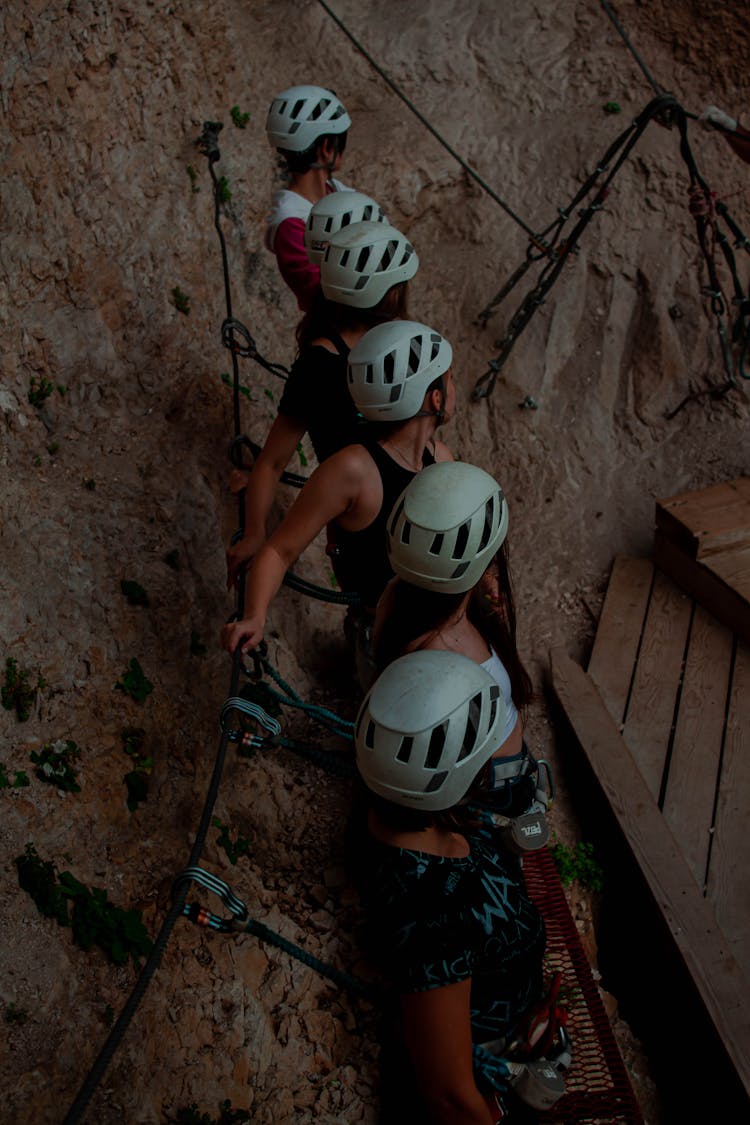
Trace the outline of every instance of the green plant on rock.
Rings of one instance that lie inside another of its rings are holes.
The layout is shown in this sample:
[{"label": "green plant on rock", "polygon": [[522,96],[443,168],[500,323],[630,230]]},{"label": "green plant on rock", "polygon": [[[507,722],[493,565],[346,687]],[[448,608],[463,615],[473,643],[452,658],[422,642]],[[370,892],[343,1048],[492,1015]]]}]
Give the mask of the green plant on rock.
[{"label": "green plant on rock", "polygon": [[54,390],[54,386],[52,382],[43,377],[31,376],[28,392],[28,401],[33,407],[38,408],[51,396]]},{"label": "green plant on rock", "polygon": [[556,840],[550,847],[550,854],[557,868],[562,883],[565,887],[575,881],[582,887],[597,892],[602,890],[604,877],[602,868],[594,856],[593,844],[581,841],[572,848]]},{"label": "green plant on rock", "polygon": [[30,782],[28,776],[24,770],[14,770],[14,776],[13,781],[11,781],[4,763],[0,763],[0,789],[11,788],[17,789],[29,786]]},{"label": "green plant on rock", "polygon": [[184,315],[189,315],[190,311],[190,299],[188,295],[182,291],[179,286],[174,286],[171,291],[174,306],[176,310]]},{"label": "green plant on rock", "polygon": [[138,582],[130,580],[121,580],[120,585],[121,592],[126,598],[130,605],[148,607],[150,603],[148,595],[144,588]]},{"label": "green plant on rock", "polygon": [[174,1125],[249,1125],[252,1119],[247,1110],[233,1109],[230,1099],[226,1099],[218,1105],[219,1116],[215,1118],[206,1113],[200,1113],[196,1102],[178,1110],[176,1115],[173,1119]]},{"label": "green plant on rock", "polygon": [[143,924],[140,911],[120,909],[109,902],[106,891],[97,887],[89,889],[67,871],[57,874],[54,864],[39,857],[34,846],[30,842],[22,856],[17,857],[15,861],[21,888],[30,894],[38,909],[44,916],[55,918],[60,925],[70,925],[74,942],[88,952],[95,945],[99,946],[114,964],[125,964],[130,957],[137,968],[141,958],[150,952],[152,943]]},{"label": "green plant on rock", "polygon": [[192,165],[188,165],[187,170],[191,183],[191,190],[193,193],[197,193],[201,190],[197,183],[198,175],[195,169]]},{"label": "green plant on rock", "polygon": [[218,182],[218,188],[219,200],[221,204],[228,204],[232,198],[232,193],[230,189],[228,180],[225,176],[221,176]]},{"label": "green plant on rock", "polygon": [[115,690],[120,690],[138,702],[143,703],[147,697],[153,690],[153,684],[147,678],[137,658],[132,658],[127,669],[115,685]]},{"label": "green plant on rock", "polygon": [[40,780],[56,785],[58,789],[68,792],[80,792],[80,786],[77,780],[77,775],[73,762],[80,757],[80,751],[75,741],[59,739],[53,742],[45,744],[40,752],[31,751],[30,756],[31,761],[36,765],[35,774]]},{"label": "green plant on rock", "polygon": [[11,1002],[5,1007],[4,1019],[7,1024],[21,1024],[25,1023],[28,1017],[28,1012],[24,1009],[17,1006],[15,1002]]},{"label": "green plant on rock", "polygon": [[32,687],[30,680],[32,673],[20,667],[14,658],[8,657],[6,661],[4,682],[0,691],[0,699],[5,710],[15,710],[19,722],[28,721],[39,690],[46,686],[45,682],[39,673],[36,677],[36,685]]},{"label": "green plant on rock", "polygon": [[238,833],[232,840],[229,827],[222,822],[219,817],[212,817],[212,825],[220,830],[216,842],[224,850],[231,865],[236,865],[238,860],[241,856],[248,855],[250,850],[250,841]]},{"label": "green plant on rock", "polygon": [[153,758],[142,753],[145,740],[145,731],[141,728],[128,727],[121,730],[121,735],[124,752],[132,759],[133,769],[123,778],[127,791],[127,807],[132,812],[147,799],[150,776],[153,768]]},{"label": "green plant on rock", "polygon": [[[231,389],[233,386],[233,381],[228,372],[221,372],[220,377],[222,382]],[[252,394],[248,387],[241,384],[239,384],[238,389],[240,394],[244,395],[249,401],[253,401]]]},{"label": "green plant on rock", "polygon": [[231,119],[233,123],[237,128],[244,129],[249,121],[251,115],[247,112],[241,112],[239,106],[235,105],[231,107],[230,112]]}]

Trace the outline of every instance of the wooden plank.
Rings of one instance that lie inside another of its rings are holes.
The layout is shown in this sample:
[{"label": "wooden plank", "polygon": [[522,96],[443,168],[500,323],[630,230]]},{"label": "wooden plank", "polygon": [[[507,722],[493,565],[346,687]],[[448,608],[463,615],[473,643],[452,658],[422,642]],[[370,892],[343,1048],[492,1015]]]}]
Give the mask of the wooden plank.
[{"label": "wooden plank", "polygon": [[657,531],[655,538],[655,562],[657,567],[719,620],[743,638],[746,642],[750,644],[750,603],[704,565],[690,559],[669,540]]},{"label": "wooden plank", "polygon": [[623,720],[652,583],[653,565],[648,559],[617,557],[614,562],[591,656],[587,670],[596,684],[613,718],[620,725]]},{"label": "wooden plank", "polygon": [[750,834],[748,830],[748,813],[750,809],[750,648],[738,641],[732,682],[714,837],[711,853],[707,893],[714,906],[718,921],[732,946],[734,954],[746,973],[750,977]]},{"label": "wooden plank", "polygon": [[723,581],[745,600],[750,602],[750,547],[718,553],[703,561],[705,566],[714,574]]},{"label": "wooden plank", "polygon": [[656,503],[656,526],[691,557],[696,559],[734,547],[750,546],[750,478],[741,478],[699,490],[680,494]]},{"label": "wooden plank", "polygon": [[658,799],[674,716],[693,603],[658,571],[655,576],[622,736],[637,762],[653,798]]},{"label": "wooden plank", "polygon": [[[592,680],[562,649],[551,652],[552,685],[640,868],[658,908],[664,916],[678,952],[695,983],[707,1013],[746,1092],[750,1095],[750,986],[719,928],[709,902],[702,896],[670,830],[648,790],[638,768]],[[675,1034],[664,1013],[664,1034]]]},{"label": "wooden plank", "polygon": [[700,607],[696,607],[692,625],[663,806],[663,813],[701,890],[705,883],[717,785],[732,661],[733,639],[730,631],[718,623]]}]

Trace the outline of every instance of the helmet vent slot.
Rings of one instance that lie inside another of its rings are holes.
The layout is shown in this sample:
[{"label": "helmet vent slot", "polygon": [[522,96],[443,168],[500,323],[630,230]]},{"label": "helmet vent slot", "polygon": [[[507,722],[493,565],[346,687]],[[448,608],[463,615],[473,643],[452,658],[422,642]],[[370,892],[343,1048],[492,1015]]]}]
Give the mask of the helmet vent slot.
[{"label": "helmet vent slot", "polygon": [[416,336],[411,338],[410,346],[407,378],[416,373],[419,369],[422,351],[422,337]]},{"label": "helmet vent slot", "polygon": [[409,736],[405,736],[402,740],[401,745],[396,756],[397,760],[404,763],[408,763],[413,747],[413,737]]},{"label": "helmet vent slot", "polygon": [[457,757],[457,761],[462,761],[470,754],[476,744],[477,733],[482,707],[482,694],[480,693],[473,697],[469,705],[468,710],[466,727],[462,744],[459,753]]},{"label": "helmet vent slot", "polygon": [[465,553],[470,531],[470,520],[460,525],[456,538],[456,542],[451,557],[454,559],[463,559]]},{"label": "helmet vent slot", "polygon": [[498,706],[497,698],[491,698],[488,726],[488,731],[493,728],[496,718]]},{"label": "helmet vent slot", "polygon": [[459,563],[452,573],[451,579],[456,580],[462,577],[465,572],[466,572],[470,565],[470,561]]},{"label": "helmet vent slot", "polygon": [[404,507],[404,501],[401,500],[396,509],[391,520],[390,531],[391,536],[395,533],[395,529]]},{"label": "helmet vent slot", "polygon": [[[329,120],[334,121],[341,117],[344,112],[343,105],[339,104],[331,115]],[[326,102],[326,106],[331,103]]]},{"label": "helmet vent slot", "polygon": [[351,250],[347,249],[342,253],[339,264],[342,267],[346,267],[350,256],[350,251]]},{"label": "helmet vent slot", "polygon": [[394,385],[391,389],[389,399],[389,403],[393,403],[398,401],[401,396],[402,387],[398,385]]},{"label": "helmet vent slot", "polygon": [[305,99],[298,99],[294,104],[290,112],[290,116],[294,121],[298,118],[305,104]]},{"label": "helmet vent slot", "polygon": [[[365,268],[366,267],[369,255],[369,247],[362,247],[358,256],[354,268],[357,273],[362,273]],[[342,259],[342,266],[344,263]]]},{"label": "helmet vent slot", "polygon": [[425,761],[425,768],[430,769],[436,769],[440,763],[446,739],[447,731],[447,724],[441,724],[433,729]]},{"label": "helmet vent slot", "polygon": [[[403,265],[407,262],[414,253],[413,248],[410,244],[406,243],[405,246],[403,255],[400,264]],[[395,242],[393,245],[395,246]]]},{"label": "helmet vent slot", "polygon": [[435,555],[439,555],[442,549],[444,538],[444,533],[437,533],[434,537],[431,545],[429,549],[429,553]]},{"label": "helmet vent slot", "polygon": [[379,266],[377,267],[380,272],[387,270],[389,268],[397,247],[397,242],[394,240],[390,240],[387,244],[381,258]]},{"label": "helmet vent slot", "polygon": [[341,218],[341,229],[342,229],[349,225],[351,221],[351,214],[344,214]]},{"label": "helmet vent slot", "polygon": [[387,384],[392,384],[394,379],[395,365],[396,356],[394,350],[386,354],[383,361],[383,372],[384,382]]},{"label": "helmet vent slot", "polygon": [[372,384],[374,381],[374,368],[372,364],[365,364],[365,382],[368,384]]},{"label": "helmet vent slot", "polygon": [[407,520],[405,520],[402,530],[401,539],[402,544],[409,545],[410,543],[411,523]]},{"label": "helmet vent slot", "polygon": [[364,738],[365,744],[369,749],[374,749],[375,724],[371,719],[368,723]]},{"label": "helmet vent slot", "polygon": [[371,221],[373,216],[373,209],[371,205],[367,205],[363,210],[362,217],[362,221]]},{"label": "helmet vent slot", "polygon": [[486,502],[485,509],[485,517],[482,535],[477,551],[480,552],[486,547],[489,541],[494,523],[495,501],[494,495]]},{"label": "helmet vent slot", "polygon": [[358,279],[354,287],[354,291],[358,291],[363,289],[367,285],[368,281],[367,275],[361,275]]},{"label": "helmet vent slot", "polygon": [[448,775],[448,771],[440,771],[433,776],[424,790],[425,794],[439,791]]}]

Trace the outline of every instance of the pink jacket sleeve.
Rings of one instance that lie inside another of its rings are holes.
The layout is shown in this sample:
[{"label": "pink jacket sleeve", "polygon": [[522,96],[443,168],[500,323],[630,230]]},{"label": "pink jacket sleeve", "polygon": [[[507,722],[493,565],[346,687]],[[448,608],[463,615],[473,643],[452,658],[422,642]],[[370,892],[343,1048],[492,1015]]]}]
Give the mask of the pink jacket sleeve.
[{"label": "pink jacket sleeve", "polygon": [[301,219],[289,218],[281,222],[275,233],[274,250],[282,277],[297,298],[300,309],[308,311],[320,286],[320,269],[310,262],[304,243],[305,224]]}]

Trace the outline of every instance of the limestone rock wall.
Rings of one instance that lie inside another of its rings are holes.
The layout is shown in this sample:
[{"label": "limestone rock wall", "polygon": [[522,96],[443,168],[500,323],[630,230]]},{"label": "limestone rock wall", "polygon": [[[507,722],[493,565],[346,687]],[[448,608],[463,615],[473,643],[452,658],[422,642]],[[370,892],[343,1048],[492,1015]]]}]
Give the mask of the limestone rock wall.
[{"label": "limestone rock wall", "polygon": [[[375,196],[418,248],[422,265],[411,292],[411,314],[441,329],[455,345],[460,414],[445,437],[459,455],[495,472],[509,495],[523,650],[537,671],[552,640],[580,649],[591,626],[580,597],[595,601],[614,553],[649,549],[654,497],[747,471],[747,393],[691,404],[670,423],[664,416],[693,386],[722,381],[715,337],[703,306],[701,274],[675,135],[652,125],[552,294],[518,344],[490,401],[472,405],[468,396],[512,310],[512,299],[482,332],[473,319],[525,253],[526,237],[416,122],[315,2],[118,3],[113,0],[11,0],[3,8],[0,306],[4,332],[0,402],[0,650],[47,681],[26,724],[0,711],[4,767],[29,771],[29,787],[1,790],[0,938],[7,955],[1,1002],[27,1013],[0,1041],[6,1120],[59,1121],[106,1035],[107,1007],[118,1012],[135,979],[132,969],[113,969],[97,951],[85,954],[18,889],[12,861],[27,843],[121,905],[137,905],[155,934],[195,832],[217,745],[218,709],[227,689],[230,668],[215,639],[232,604],[224,592],[223,546],[235,524],[225,451],[231,432],[231,397],[219,376],[232,368],[218,337],[225,307],[209,177],[194,142],[205,119],[223,120],[220,167],[233,195],[223,214],[235,309],[270,360],[291,361],[296,309],[262,246],[263,219],[278,176],[262,128],[273,93],[300,80],[334,86],[354,120],[344,179]],[[376,7],[338,0],[334,8],[441,132],[534,228],[547,224],[651,91],[596,4],[579,0],[521,5],[491,0],[391,0]],[[262,1121],[375,1121],[375,1018],[283,956],[254,942],[206,935],[180,924],[155,980],[94,1101],[89,1120],[161,1122],[192,1101],[213,1112],[224,1097]],[[356,964],[357,906],[342,871],[347,786],[287,758],[241,760],[231,754],[216,812],[252,842],[250,855],[231,868],[211,831],[204,862],[234,883],[254,914],[320,955]],[[627,0],[617,10],[660,81],[696,112],[710,99],[742,113],[749,100],[747,16],[714,2],[640,5]],[[340,631],[341,611],[283,592],[271,613],[270,656],[299,691],[351,712],[356,700]],[[706,174],[749,229],[748,176],[719,137],[694,132],[696,154]],[[59,737],[79,744],[82,793],[61,795],[32,776],[28,752]],[[154,764],[148,801],[132,813],[126,809],[121,730],[141,726]],[[281,388],[274,378],[246,362],[243,428],[262,441]],[[142,705],[112,688],[134,656],[155,687]],[[122,578],[140,582],[151,605],[130,607],[119,591]],[[300,568],[325,585],[328,570],[318,547]],[[552,739],[542,710],[532,717],[532,742],[546,749]],[[52,392],[38,408],[27,400],[32,379],[50,381]],[[244,131],[230,124],[233,104],[251,115]],[[189,316],[173,306],[175,286],[190,297]],[[601,111],[610,99],[623,106],[616,120]],[[518,409],[528,394],[540,403],[536,412]]]}]

